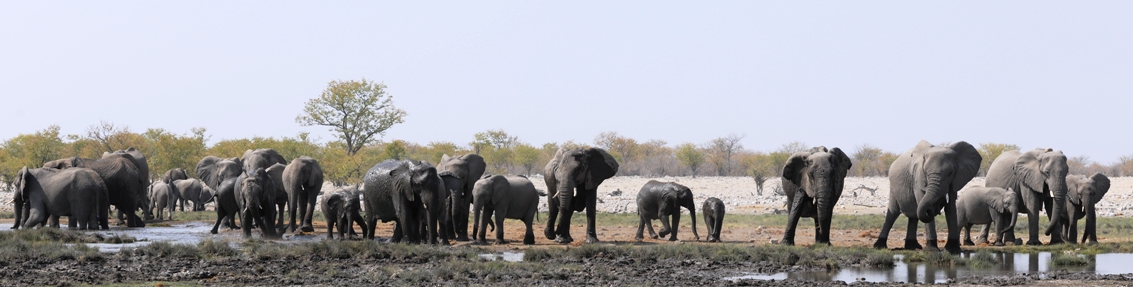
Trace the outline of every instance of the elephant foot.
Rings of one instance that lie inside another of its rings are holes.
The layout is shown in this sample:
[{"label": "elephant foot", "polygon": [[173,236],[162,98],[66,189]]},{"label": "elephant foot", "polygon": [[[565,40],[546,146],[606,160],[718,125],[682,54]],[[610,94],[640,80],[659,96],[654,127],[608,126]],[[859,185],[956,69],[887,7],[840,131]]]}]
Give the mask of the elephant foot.
[{"label": "elephant foot", "polygon": [[1028,240],[1026,243],[1026,245],[1034,246],[1038,246],[1042,245],[1041,241],[1040,241],[1036,239],[1032,240]]},{"label": "elephant foot", "polygon": [[874,242],[873,248],[878,249],[888,249],[887,246],[887,238],[878,238],[878,240]]},{"label": "elephant foot", "polygon": [[1060,239],[1053,239],[1047,244],[1050,245],[1054,245],[1065,244],[1066,242]]},{"label": "elephant foot", "polygon": [[923,249],[923,247],[914,239],[906,239],[905,242],[904,249],[907,250],[914,250]]},{"label": "elephant foot", "polygon": [[707,242],[714,243],[719,242],[719,240],[715,238],[708,238]]},{"label": "elephant foot", "polygon": [[678,241],[677,237],[673,236],[674,237],[671,237],[667,240],[670,241]]},{"label": "elephant foot", "polygon": [[792,246],[795,245],[793,241],[793,239],[785,238],[781,240],[779,244],[788,246]]},{"label": "elephant foot", "polygon": [[945,250],[954,255],[958,254],[962,251],[960,245],[955,241],[951,241],[951,240],[945,244]]},{"label": "elephant foot", "polygon": [[214,234],[218,234],[218,230],[216,229],[212,229],[210,232],[210,233],[216,235]]},{"label": "elephant foot", "polygon": [[554,239],[554,242],[562,244],[568,244],[573,242],[573,240],[571,237],[567,236],[559,236]]},{"label": "elephant foot", "polygon": [[634,239],[639,242],[643,241],[644,237],[643,235],[636,235]]},{"label": "elephant foot", "polygon": [[495,244],[500,245],[507,245],[509,242],[507,240],[501,239],[497,239],[495,242]]},{"label": "elephant foot", "polygon": [[930,251],[935,252],[940,251],[937,240],[935,239],[926,239],[926,243],[923,249],[925,251]]},{"label": "elephant foot", "polygon": [[[551,228],[546,228],[544,234],[545,232],[545,237],[549,240],[556,240],[557,237],[554,230]],[[462,234],[461,237],[464,237]]]},{"label": "elephant foot", "polygon": [[661,236],[659,237],[664,237],[670,234],[671,231],[666,229],[662,229],[664,230],[660,230],[657,235]]},{"label": "elephant foot", "polygon": [[309,225],[304,225],[300,227],[300,230],[303,232],[314,232],[314,230],[313,226]]},{"label": "elephant foot", "polygon": [[478,245],[487,245],[487,241],[485,240],[475,240],[471,242],[473,243],[471,244]]},{"label": "elephant foot", "polygon": [[601,242],[596,237],[592,236],[587,236],[586,241],[585,239],[584,243],[591,244]]},{"label": "elephant foot", "polygon": [[652,234],[651,233],[650,238],[655,240],[660,239],[660,236],[657,234]]},{"label": "elephant foot", "polygon": [[1085,245],[1097,245],[1098,243],[1099,242],[1095,240],[1091,240]]},{"label": "elephant foot", "polygon": [[973,242],[973,241],[969,239],[965,239],[963,242],[963,245],[966,246],[973,246],[977,244]]},{"label": "elephant foot", "polygon": [[998,241],[994,243],[993,246],[1003,246],[1005,245],[1002,241]]},{"label": "elephant foot", "polygon": [[454,239],[457,241],[462,242],[472,241],[471,240],[467,235],[460,235]]}]

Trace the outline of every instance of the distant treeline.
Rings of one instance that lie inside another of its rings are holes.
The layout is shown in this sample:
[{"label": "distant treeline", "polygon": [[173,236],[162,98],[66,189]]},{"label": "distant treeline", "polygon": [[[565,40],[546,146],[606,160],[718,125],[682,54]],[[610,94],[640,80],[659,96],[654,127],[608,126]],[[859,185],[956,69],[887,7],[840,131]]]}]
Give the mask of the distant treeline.
[{"label": "distant treeline", "polygon": [[[33,134],[22,134],[4,141],[0,147],[0,179],[7,183],[24,166],[39,167],[47,161],[68,157],[98,158],[105,152],[135,147],[148,157],[152,178],[172,168],[183,168],[193,175],[196,164],[203,156],[239,157],[248,149],[273,148],[289,160],[304,155],[319,159],[328,180],[337,184],[357,184],[365,172],[374,164],[387,159],[416,159],[436,164],[443,154],[456,155],[474,152],[484,157],[491,174],[541,174],[544,166],[559,147],[595,146],[606,149],[621,165],[618,176],[748,176],[759,182],[778,177],[783,164],[792,153],[812,148],[801,142],[788,143],[773,151],[758,151],[746,149],[741,145],[742,135],[728,135],[701,144],[689,143],[671,144],[662,140],[640,141],[611,132],[600,133],[591,143],[566,142],[531,145],[501,130],[492,130],[476,134],[470,142],[461,144],[445,141],[422,144],[396,140],[389,140],[366,146],[353,155],[348,154],[343,142],[316,143],[305,133],[292,137],[261,137],[221,140],[210,146],[206,145],[208,138],[205,128],[195,128],[184,135],[153,127],[140,133],[107,123],[89,127],[86,135],[60,135],[58,126],[50,126]],[[849,176],[861,177],[886,176],[890,165],[898,157],[899,151],[885,151],[867,144],[853,147],[839,147],[854,161]],[[1105,165],[1090,161],[1088,157],[1072,157],[1069,162],[1071,174],[1090,174],[1098,172],[1111,176],[1133,176],[1133,156],[1124,156],[1117,163]],[[1002,152],[1020,148],[1012,144],[984,143],[977,145],[984,158],[980,175],[984,174],[992,161]]]}]

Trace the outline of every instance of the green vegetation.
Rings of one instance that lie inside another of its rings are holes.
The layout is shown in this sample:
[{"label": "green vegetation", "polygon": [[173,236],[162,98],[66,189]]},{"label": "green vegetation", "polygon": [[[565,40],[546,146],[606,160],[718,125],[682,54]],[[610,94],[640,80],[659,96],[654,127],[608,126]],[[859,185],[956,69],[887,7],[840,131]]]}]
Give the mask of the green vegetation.
[{"label": "green vegetation", "polygon": [[35,242],[83,243],[131,243],[137,241],[133,237],[117,235],[107,236],[97,233],[65,229],[49,228],[42,228],[38,229],[21,229],[9,232],[0,232],[0,242],[18,241]]},{"label": "green vegetation", "polygon": [[693,244],[673,244],[642,246],[638,245],[615,245],[594,244],[563,248],[535,248],[526,250],[524,261],[562,260],[573,261],[602,258],[609,259],[630,258],[641,264],[646,264],[660,260],[672,259],[689,260],[705,260],[721,263],[759,262],[766,261],[788,266],[797,265],[808,268],[823,268],[831,270],[850,264],[861,264],[869,266],[893,266],[893,252],[862,247],[842,247],[820,246],[809,247],[774,245],[753,246],[741,244],[721,244],[715,245]]},{"label": "green vegetation", "polygon": [[1066,266],[1083,266],[1088,265],[1093,263],[1092,257],[1087,257],[1080,254],[1069,252],[1060,252],[1058,253],[1052,253],[1051,264],[1053,266],[1059,267]]},{"label": "green vegetation", "polygon": [[1001,262],[993,253],[986,249],[982,249],[974,253],[968,258],[968,262],[969,266],[979,269],[992,267],[999,266]]}]

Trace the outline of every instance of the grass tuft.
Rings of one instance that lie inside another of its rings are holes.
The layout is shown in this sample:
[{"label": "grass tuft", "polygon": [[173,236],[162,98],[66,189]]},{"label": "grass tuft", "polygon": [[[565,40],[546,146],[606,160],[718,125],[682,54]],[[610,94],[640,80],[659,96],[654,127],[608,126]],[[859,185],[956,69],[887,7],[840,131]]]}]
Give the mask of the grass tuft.
[{"label": "grass tuft", "polygon": [[1075,253],[1052,253],[1051,264],[1053,266],[1065,267],[1066,266],[1085,266],[1093,263],[1091,259],[1083,255]]}]

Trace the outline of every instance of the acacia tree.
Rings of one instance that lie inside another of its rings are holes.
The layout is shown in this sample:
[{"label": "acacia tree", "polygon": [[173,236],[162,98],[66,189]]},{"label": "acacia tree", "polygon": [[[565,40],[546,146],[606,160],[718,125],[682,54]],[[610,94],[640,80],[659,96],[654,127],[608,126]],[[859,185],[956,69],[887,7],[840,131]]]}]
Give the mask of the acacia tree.
[{"label": "acacia tree", "polygon": [[390,128],[395,124],[402,123],[406,112],[393,106],[392,95],[385,93],[386,85],[363,79],[359,81],[331,81],[319,97],[311,99],[305,104],[303,114],[297,116],[296,121],[305,126],[317,125],[331,127],[343,144],[348,155],[354,155],[363,147],[379,139]]},{"label": "acacia tree", "polygon": [[730,176],[732,169],[732,156],[744,148],[740,142],[745,136],[743,135],[730,134],[729,136],[717,138],[707,143],[705,148],[708,152],[710,161],[716,168],[716,172],[717,176]]},{"label": "acacia tree", "polygon": [[986,176],[991,164],[1000,155],[1004,152],[1014,150],[1020,150],[1019,146],[1013,144],[993,143],[981,143],[978,151],[982,158],[982,162],[979,170],[978,175],[982,176]]},{"label": "acacia tree", "polygon": [[693,177],[695,178],[698,167],[704,163],[705,159],[702,151],[693,144],[691,143],[684,143],[677,148],[676,157],[679,162],[690,169]]}]

